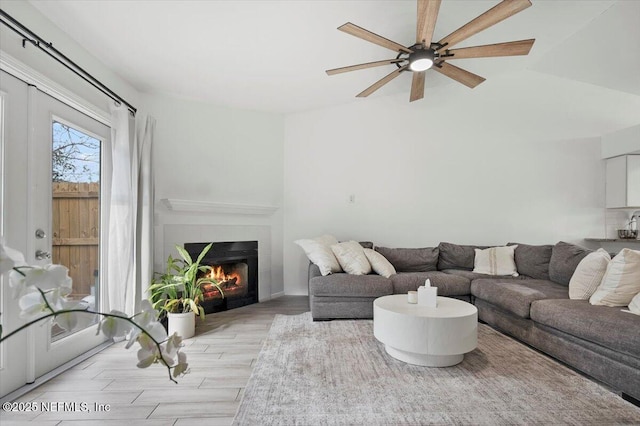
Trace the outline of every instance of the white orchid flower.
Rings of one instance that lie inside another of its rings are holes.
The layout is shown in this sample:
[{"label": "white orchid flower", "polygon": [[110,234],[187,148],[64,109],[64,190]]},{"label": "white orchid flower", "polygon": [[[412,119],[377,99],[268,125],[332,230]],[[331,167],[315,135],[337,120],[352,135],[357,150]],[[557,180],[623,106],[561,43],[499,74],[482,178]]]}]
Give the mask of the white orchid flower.
[{"label": "white orchid flower", "polygon": [[72,281],[68,274],[68,269],[62,265],[50,264],[42,267],[33,267],[23,270],[25,274],[24,280],[26,286],[34,286],[39,288],[42,290],[47,290],[61,287],[72,288]]},{"label": "white orchid flower", "polygon": [[61,265],[47,265],[43,267],[37,266],[19,267],[19,272],[15,270],[11,271],[10,276],[10,286],[13,290],[13,297],[18,298],[25,294],[30,287],[36,287],[44,291],[60,288],[64,289],[68,295],[71,291],[72,285],[72,280],[68,275],[68,269]]},{"label": "white orchid flower", "polygon": [[19,272],[15,270],[12,270],[9,275],[9,286],[12,290],[12,299],[19,299],[23,295],[28,292],[27,287],[25,283],[25,278],[24,274]]},{"label": "white orchid flower", "polygon": [[[54,322],[60,327],[66,330],[71,331],[77,329],[82,329],[92,324],[95,319],[96,315],[82,312],[76,312],[66,312],[55,316]],[[63,310],[79,309],[84,310],[88,309],[88,305],[85,301],[78,302],[66,301],[63,304]]]},{"label": "white orchid flower", "polygon": [[137,355],[139,361],[137,365],[138,368],[147,368],[152,364],[156,362],[157,356],[157,347],[153,350],[148,350],[142,347],[138,351]]},{"label": "white orchid flower", "polygon": [[63,309],[64,298],[68,293],[65,288],[58,288],[45,292],[44,296],[34,287],[27,287],[27,292],[21,296],[18,302],[21,311],[19,315],[20,318],[28,320],[32,320]]},{"label": "white orchid flower", "polygon": [[14,266],[21,266],[25,264],[25,260],[23,255],[19,251],[5,246],[4,244],[0,243],[0,275],[8,271],[11,271]]},{"label": "white orchid flower", "polygon": [[168,355],[169,353],[172,358],[175,356],[172,354],[177,354],[178,351],[182,345],[182,337],[180,336],[176,333],[173,333],[168,339],[166,343],[166,348]]},{"label": "white orchid flower", "polygon": [[[157,313],[153,308],[150,302],[146,299],[141,302],[142,311],[135,315],[132,319],[139,327],[133,326],[126,345],[125,348],[128,349],[135,343],[142,332],[141,327],[145,329],[150,328],[155,328]],[[163,341],[166,337],[166,335],[159,340],[159,342]],[[160,324],[160,328],[164,329]]]},{"label": "white orchid flower", "polygon": [[109,314],[114,316],[105,317],[100,323],[98,329],[98,333],[101,331],[108,338],[112,338],[125,337],[132,327],[131,323],[127,321],[128,317],[125,313],[116,310],[112,310]]},{"label": "white orchid flower", "polygon": [[173,377],[176,378],[179,376],[186,374],[188,371],[188,367],[187,358],[185,353],[179,352],[178,355],[178,364],[174,367],[173,372]]}]

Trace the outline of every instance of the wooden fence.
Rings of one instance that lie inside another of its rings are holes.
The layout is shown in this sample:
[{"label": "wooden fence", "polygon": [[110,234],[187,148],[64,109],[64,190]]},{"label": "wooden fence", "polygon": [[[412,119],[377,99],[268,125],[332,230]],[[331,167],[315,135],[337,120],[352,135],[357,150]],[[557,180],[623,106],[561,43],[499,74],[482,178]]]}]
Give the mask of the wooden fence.
[{"label": "wooden fence", "polygon": [[100,206],[99,194],[100,190],[99,183],[83,183],[53,182],[53,196],[52,213],[53,220],[52,263],[65,265],[69,270],[69,274],[73,280],[72,298],[81,298],[91,293],[91,288],[96,280],[94,274],[98,274],[99,264]]}]

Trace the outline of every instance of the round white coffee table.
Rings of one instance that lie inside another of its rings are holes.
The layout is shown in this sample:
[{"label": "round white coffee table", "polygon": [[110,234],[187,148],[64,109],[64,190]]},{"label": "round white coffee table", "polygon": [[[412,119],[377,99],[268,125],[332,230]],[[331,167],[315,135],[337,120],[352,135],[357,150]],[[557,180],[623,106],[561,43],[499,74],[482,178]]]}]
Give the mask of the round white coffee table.
[{"label": "round white coffee table", "polygon": [[374,337],[385,345],[386,352],[391,356],[407,363],[424,366],[437,367],[453,366],[463,361],[464,354],[476,349],[477,344],[477,308],[471,304],[457,299],[442,297],[437,297],[437,307],[433,308],[408,303],[406,293],[381,297],[374,301]]}]

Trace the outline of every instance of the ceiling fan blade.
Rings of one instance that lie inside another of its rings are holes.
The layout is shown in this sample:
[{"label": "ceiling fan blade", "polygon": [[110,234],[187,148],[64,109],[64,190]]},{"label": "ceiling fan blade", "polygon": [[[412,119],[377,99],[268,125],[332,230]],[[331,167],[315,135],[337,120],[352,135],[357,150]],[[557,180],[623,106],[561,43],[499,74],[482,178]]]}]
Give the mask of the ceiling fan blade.
[{"label": "ceiling fan blade", "polygon": [[441,0],[418,0],[417,5],[418,9],[417,18],[416,43],[423,43],[426,47],[430,46],[439,10],[441,4]]},{"label": "ceiling fan blade", "polygon": [[486,79],[477,75],[455,66],[444,62],[440,62],[431,68],[438,72],[463,84],[468,87],[473,88],[486,80]]},{"label": "ceiling fan blade", "polygon": [[446,56],[442,59],[450,60],[454,59],[475,58],[510,56],[527,55],[535,42],[535,39],[527,39],[529,40],[524,40],[487,45],[456,49],[446,51]]},{"label": "ceiling fan blade", "polygon": [[342,31],[354,36],[397,52],[413,53],[412,51],[404,46],[371,32],[352,23],[349,22],[337,28]]},{"label": "ceiling fan blade", "polygon": [[395,59],[391,59],[378,61],[360,64],[344,67],[328,70],[325,72],[329,75],[333,75],[341,73],[353,71],[370,68],[392,64],[402,62],[405,60],[401,59],[393,58]]},{"label": "ceiling fan blade", "polygon": [[373,93],[380,88],[395,78],[400,75],[400,73],[407,69],[409,65],[406,65],[396,70],[395,70],[372,85],[357,95],[355,97],[366,97]]},{"label": "ceiling fan blade", "polygon": [[494,25],[531,6],[530,0],[504,0],[497,5],[440,40],[438,44],[446,45],[446,48],[450,48],[464,40]]},{"label": "ceiling fan blade", "polygon": [[410,97],[410,102],[411,102],[424,98],[424,93],[425,77],[426,73],[424,72],[414,72],[413,75],[411,90]]}]

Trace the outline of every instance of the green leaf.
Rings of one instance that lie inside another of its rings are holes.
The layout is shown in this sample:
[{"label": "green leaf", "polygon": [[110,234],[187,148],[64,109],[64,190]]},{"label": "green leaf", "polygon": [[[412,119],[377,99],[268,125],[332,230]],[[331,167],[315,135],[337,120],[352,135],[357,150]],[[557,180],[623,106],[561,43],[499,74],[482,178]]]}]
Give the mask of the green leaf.
[{"label": "green leaf", "polygon": [[181,256],[188,265],[191,265],[193,262],[191,257],[188,253],[184,248],[177,245],[176,244],[176,248]]},{"label": "green leaf", "polygon": [[197,264],[199,264],[204,257],[211,248],[213,243],[209,243],[202,251],[198,257],[196,263]]}]

